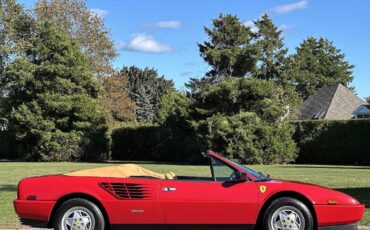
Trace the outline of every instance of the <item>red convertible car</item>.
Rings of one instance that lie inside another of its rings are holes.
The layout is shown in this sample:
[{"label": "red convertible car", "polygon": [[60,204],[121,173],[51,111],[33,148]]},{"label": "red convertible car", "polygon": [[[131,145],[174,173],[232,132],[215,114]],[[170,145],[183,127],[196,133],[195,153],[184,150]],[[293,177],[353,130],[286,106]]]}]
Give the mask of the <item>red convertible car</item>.
[{"label": "red convertible car", "polygon": [[90,170],[62,175],[57,175],[28,178],[21,180],[18,187],[18,197],[14,202],[15,209],[24,224],[41,227],[53,227],[59,230],[148,229],[245,229],[284,230],[306,230],[321,229],[350,230],[357,229],[356,223],[361,220],[364,214],[365,207],[355,199],[345,194],[315,185],[297,182],[272,179],[226,159],[210,151],[208,155],[210,162],[210,177],[177,176],[171,173],[164,175],[154,173],[139,167],[123,167],[116,166],[101,170]]}]

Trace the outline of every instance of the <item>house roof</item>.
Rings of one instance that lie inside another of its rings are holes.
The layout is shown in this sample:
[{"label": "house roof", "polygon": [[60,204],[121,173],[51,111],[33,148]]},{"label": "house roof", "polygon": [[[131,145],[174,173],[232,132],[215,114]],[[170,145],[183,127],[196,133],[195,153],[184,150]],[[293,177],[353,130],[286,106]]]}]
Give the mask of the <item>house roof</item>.
[{"label": "house roof", "polygon": [[354,92],[341,84],[334,84],[332,85],[327,85],[319,89],[315,94],[310,96],[303,104],[301,108],[300,115],[300,119],[319,119],[338,120],[342,120],[351,119],[355,110],[365,103],[363,100],[356,96]]}]

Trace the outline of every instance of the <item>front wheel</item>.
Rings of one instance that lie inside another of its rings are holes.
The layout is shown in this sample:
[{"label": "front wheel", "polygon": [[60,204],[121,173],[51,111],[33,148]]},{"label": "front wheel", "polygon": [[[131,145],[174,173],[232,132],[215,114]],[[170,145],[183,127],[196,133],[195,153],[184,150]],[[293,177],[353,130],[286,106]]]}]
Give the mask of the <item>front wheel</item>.
[{"label": "front wheel", "polygon": [[266,211],[263,220],[263,229],[266,230],[313,230],[313,219],[312,215],[310,211],[305,204],[298,200],[293,198],[286,197],[280,198],[273,201]]},{"label": "front wheel", "polygon": [[104,230],[105,223],[103,215],[100,209],[93,203],[87,200],[83,199],[75,198],[77,199],[71,199],[62,204],[60,208],[57,210],[54,223],[54,229],[57,230]]}]

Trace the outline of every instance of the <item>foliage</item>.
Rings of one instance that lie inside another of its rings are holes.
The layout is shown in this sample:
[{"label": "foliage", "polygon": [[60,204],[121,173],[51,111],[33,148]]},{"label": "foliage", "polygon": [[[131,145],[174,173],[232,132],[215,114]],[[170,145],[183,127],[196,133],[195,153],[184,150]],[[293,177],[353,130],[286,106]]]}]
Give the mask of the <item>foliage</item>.
[{"label": "foliage", "polygon": [[111,62],[117,55],[114,44],[110,37],[110,31],[104,26],[104,19],[99,16],[88,9],[86,5],[86,0],[37,0],[34,10],[37,21],[50,21],[58,25],[58,28],[68,34],[70,39],[74,42],[78,44],[82,51],[87,56],[89,66],[96,77],[106,77],[112,75],[112,69]]},{"label": "foliage", "polygon": [[328,84],[341,83],[348,88],[353,79],[352,70],[354,66],[347,62],[344,54],[340,49],[336,48],[332,42],[324,38],[318,38],[309,37],[301,43],[299,47],[296,48],[296,53],[290,59],[291,66],[287,69],[289,69],[288,75],[291,76],[293,82],[300,97],[304,99],[313,94],[320,88]]},{"label": "foliage", "polygon": [[94,79],[88,67],[88,63],[78,47],[71,43],[66,35],[55,28],[52,24],[46,22],[39,25],[38,29],[31,39],[32,47],[26,50],[26,57],[16,59],[8,66],[2,79],[1,85],[7,95],[4,99],[3,116],[7,119],[6,131],[13,140],[15,157],[21,157],[27,160],[72,160],[85,159],[96,160],[106,157],[107,150],[106,123],[102,113],[102,109],[97,100],[101,87]]},{"label": "foliage", "polygon": [[277,124],[264,121],[252,112],[242,112],[231,116],[226,116],[218,114],[199,122],[198,129],[201,134],[201,139],[207,141],[206,146],[207,149],[212,149],[231,159],[235,160],[242,163],[255,164],[267,164],[286,163],[293,162],[296,156],[296,146],[291,137],[293,133],[292,126],[285,122]]},{"label": "foliage", "polygon": [[368,98],[365,98],[366,102],[370,104],[370,97],[366,97]]},{"label": "foliage", "polygon": [[32,18],[28,15],[21,5],[16,2],[16,0],[0,0],[0,63],[6,64],[4,62],[11,61],[8,59],[13,57],[12,56],[23,54],[24,49],[29,45],[29,39],[31,35],[34,28],[33,26],[34,22]]},{"label": "foliage", "polygon": [[166,80],[163,76],[159,77],[156,70],[147,68],[143,69],[133,66],[129,67],[124,67],[120,70],[119,74],[122,76],[126,76],[128,81],[127,85],[130,97],[134,102],[136,106],[136,120],[139,122],[153,122],[154,120],[158,105],[163,95],[169,92],[174,91],[174,85],[172,80]]},{"label": "foliage", "polygon": [[192,103],[194,102],[181,93],[171,92],[163,96],[158,107],[158,111],[156,115],[156,120],[158,124],[136,124],[112,130],[112,158],[123,160],[156,160],[172,162],[179,162],[200,163],[204,161],[201,158],[200,149],[197,138],[191,123]]},{"label": "foliage", "polygon": [[156,119],[159,124],[163,124],[167,122],[179,123],[187,120],[191,119],[192,106],[194,102],[184,94],[182,93],[174,92],[170,92],[162,97],[161,101],[159,105],[156,117]]},{"label": "foliage", "polygon": [[189,82],[185,83],[185,87],[187,88],[187,92],[188,96],[195,99],[199,99],[200,94],[203,89],[207,87],[213,83],[212,81],[213,80],[208,77],[203,77],[199,79],[197,78],[191,78],[190,77]]},{"label": "foliage", "polygon": [[368,138],[370,135],[370,120],[350,120],[348,121],[304,121],[295,123],[296,129],[294,138],[297,143],[300,150],[299,156],[297,160],[298,163],[313,164],[311,163],[322,164],[332,164],[355,165],[370,165],[370,155],[367,153],[370,148],[370,143]]},{"label": "foliage", "polygon": [[201,94],[201,99],[198,103],[197,106],[204,115],[211,116],[214,114],[221,113],[228,116],[232,116],[241,112],[255,112],[261,119],[272,122],[278,121],[284,118],[289,112],[289,105],[294,105],[300,102],[293,92],[289,93],[293,96],[288,96],[287,89],[285,90],[281,87],[275,85],[273,82],[259,79],[241,78],[235,78],[211,86],[204,89]]},{"label": "foliage", "polygon": [[[31,17],[30,18],[21,5],[16,2],[16,0],[0,0],[0,78],[2,78],[6,67],[12,59],[19,56],[24,55],[24,51],[29,45],[29,39],[32,33],[33,29],[33,21]],[[0,106],[1,108],[2,98],[4,93],[2,88],[0,88]]]},{"label": "foliage", "polygon": [[112,136],[112,155],[113,159],[184,161],[189,162],[199,162],[199,153],[210,149],[214,149],[223,155],[231,157],[241,162],[270,164],[275,163],[285,163],[292,162],[296,155],[296,146],[292,139],[293,130],[291,125],[283,121],[288,111],[287,104],[292,103],[291,98],[287,98],[282,87],[276,87],[273,82],[259,79],[235,78],[210,85],[202,90],[197,99],[188,98],[185,94],[174,92],[169,93],[163,96],[159,105],[156,119],[160,125],[153,126],[129,127],[114,130]]},{"label": "foliage", "polygon": [[152,161],[178,162],[199,164],[205,162],[202,158],[196,142],[194,142],[194,135],[189,135],[189,133],[183,133],[183,128],[176,129],[176,127],[170,127],[144,124],[136,127],[123,127],[112,130],[112,140],[111,155],[113,160],[129,160]]},{"label": "foliage", "polygon": [[114,120],[119,121],[131,121],[135,119],[135,105],[129,96],[127,88],[127,77],[117,74],[111,76],[104,79],[103,83],[105,90],[105,94],[102,99],[105,106],[110,112]]},{"label": "foliage", "polygon": [[247,78],[234,78],[210,86],[204,89],[201,93],[200,100],[196,101],[195,108],[196,113],[193,117],[192,123],[199,137],[198,143],[200,143],[202,150],[214,149],[223,155],[229,156],[238,161],[246,163],[262,163],[267,164],[292,162],[295,158],[297,149],[292,139],[293,131],[292,126],[283,121],[289,112],[289,105],[298,103],[294,98],[287,97],[283,88],[276,86],[273,82],[264,80]]},{"label": "foliage", "polygon": [[341,50],[335,47],[332,42],[324,38],[317,39],[312,37],[307,38],[296,49],[296,53],[287,57],[288,50],[284,43],[282,32],[272,21],[268,15],[264,14],[260,19],[253,21],[253,28],[252,28],[241,23],[238,17],[231,15],[221,15],[217,18],[213,20],[213,24],[211,28],[205,28],[205,31],[208,36],[208,40],[198,45],[201,55],[211,68],[206,77],[199,79],[191,79],[187,86],[192,97],[198,97],[198,92],[209,84],[216,83],[222,80],[235,77],[250,77],[272,81],[290,91],[293,87],[303,100],[314,93],[320,88],[327,84],[340,83],[348,87],[353,80],[352,71],[354,67],[345,60],[345,56]]},{"label": "foliage", "polygon": [[271,80],[275,82],[280,85],[286,84],[284,73],[284,69],[286,62],[286,57],[288,50],[285,46],[282,36],[282,30],[280,30],[275,26],[270,18],[266,13],[260,19],[254,22],[257,30],[256,35],[257,45],[259,54],[258,57],[258,65],[254,74],[257,79]]},{"label": "foliage", "polygon": [[218,18],[213,20],[213,27],[209,28],[205,27],[205,31],[209,38],[209,41],[206,41],[201,44],[198,44],[200,53],[204,60],[211,66],[212,70],[207,73],[207,76],[216,82],[222,80],[232,77],[243,77],[254,70],[256,62],[257,50],[255,44],[252,44],[253,34],[249,28],[243,25],[238,17],[231,15],[221,15]]}]

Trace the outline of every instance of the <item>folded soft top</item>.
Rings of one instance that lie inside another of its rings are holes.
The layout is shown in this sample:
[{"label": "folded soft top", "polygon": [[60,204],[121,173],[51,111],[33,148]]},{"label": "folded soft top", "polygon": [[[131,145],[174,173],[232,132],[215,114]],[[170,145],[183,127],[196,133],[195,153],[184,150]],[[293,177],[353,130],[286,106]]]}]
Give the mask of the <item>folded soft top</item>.
[{"label": "folded soft top", "polygon": [[126,178],[128,178],[134,176],[140,176],[151,177],[161,179],[174,179],[175,175],[176,174],[172,173],[160,174],[149,170],[134,164],[122,164],[124,165],[115,166],[103,167],[99,168],[82,170],[73,172],[70,172],[63,175],[72,176],[82,176],[103,177]]}]

